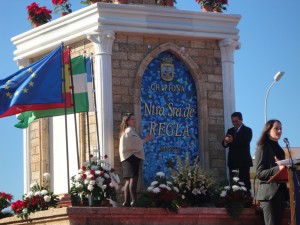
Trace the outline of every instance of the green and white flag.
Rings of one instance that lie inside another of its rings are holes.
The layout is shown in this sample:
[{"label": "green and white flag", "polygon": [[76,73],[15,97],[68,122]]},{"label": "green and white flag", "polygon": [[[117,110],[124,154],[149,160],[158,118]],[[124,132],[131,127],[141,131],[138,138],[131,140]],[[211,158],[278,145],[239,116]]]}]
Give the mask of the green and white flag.
[{"label": "green and white flag", "polygon": [[[71,60],[72,75],[74,87],[74,91],[75,109],[76,113],[81,112],[85,112],[94,111],[93,104],[92,76],[91,71],[91,62],[90,58],[86,58],[82,56],[79,56],[72,59]],[[44,110],[28,111],[20,114],[17,118],[20,121],[14,127],[21,128],[27,128],[31,122],[37,119],[47,117],[60,116],[65,114],[65,108],[58,108],[56,109]],[[72,106],[71,108],[67,108],[67,114],[75,113]]]}]

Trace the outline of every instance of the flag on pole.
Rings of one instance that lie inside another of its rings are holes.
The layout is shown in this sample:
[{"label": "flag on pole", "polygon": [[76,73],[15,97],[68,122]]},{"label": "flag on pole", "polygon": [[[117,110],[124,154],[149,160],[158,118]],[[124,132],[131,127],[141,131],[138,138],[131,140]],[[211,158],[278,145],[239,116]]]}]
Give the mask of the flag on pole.
[{"label": "flag on pole", "polygon": [[[73,79],[74,89],[75,109],[76,113],[81,112],[86,112],[93,111],[92,90],[91,66],[91,62],[90,58],[86,58],[82,56],[79,56],[72,59],[71,60],[72,75]],[[20,121],[14,127],[21,128],[27,128],[31,122],[37,119],[47,117],[60,116],[65,114],[64,109],[60,108],[55,109],[31,111],[21,114],[16,118]],[[66,109],[68,114],[74,113],[73,107]]]},{"label": "flag on pole", "polygon": [[62,46],[60,46],[38,61],[20,70],[6,78],[0,80],[0,118],[17,114],[31,110],[40,110],[54,108],[61,108],[65,105],[64,101],[65,97],[62,88]]}]

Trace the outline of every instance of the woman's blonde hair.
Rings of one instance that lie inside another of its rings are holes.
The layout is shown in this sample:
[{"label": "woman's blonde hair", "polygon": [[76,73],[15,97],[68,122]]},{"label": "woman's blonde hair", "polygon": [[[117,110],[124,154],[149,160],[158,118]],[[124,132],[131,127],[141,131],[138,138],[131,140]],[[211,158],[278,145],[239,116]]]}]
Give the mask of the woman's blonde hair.
[{"label": "woman's blonde hair", "polygon": [[124,113],[123,116],[122,121],[120,125],[120,131],[119,135],[121,138],[122,134],[126,131],[125,130],[128,126],[128,122],[133,115],[134,117],[133,113]]}]

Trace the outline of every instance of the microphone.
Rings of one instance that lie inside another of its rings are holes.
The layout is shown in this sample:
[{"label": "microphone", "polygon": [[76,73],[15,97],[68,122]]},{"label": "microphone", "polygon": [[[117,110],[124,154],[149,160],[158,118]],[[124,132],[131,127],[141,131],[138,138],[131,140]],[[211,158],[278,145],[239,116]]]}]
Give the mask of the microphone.
[{"label": "microphone", "polygon": [[285,142],[286,146],[289,156],[291,163],[291,168],[294,169],[295,167],[295,165],[293,159],[291,155],[291,151],[289,147],[289,142],[287,138],[284,138],[283,141]]},{"label": "microphone", "polygon": [[292,164],[293,167],[294,165],[293,164],[293,160],[291,154],[291,152],[289,146],[289,142],[287,138],[283,138],[283,140],[286,145],[287,150]]},{"label": "microphone", "polygon": [[289,146],[289,142],[287,138],[284,138],[283,140],[287,146],[288,144]]}]

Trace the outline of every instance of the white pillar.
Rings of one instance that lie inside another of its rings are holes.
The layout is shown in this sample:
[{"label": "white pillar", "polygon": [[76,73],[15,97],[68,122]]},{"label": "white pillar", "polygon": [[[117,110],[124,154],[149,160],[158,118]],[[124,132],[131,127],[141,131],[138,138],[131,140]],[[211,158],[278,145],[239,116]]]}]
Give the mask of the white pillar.
[{"label": "white pillar", "polygon": [[222,68],[223,93],[224,113],[224,126],[225,132],[226,132],[228,128],[232,127],[231,116],[231,115],[235,110],[235,98],[234,77],[234,52],[235,50],[240,48],[240,44],[238,42],[231,39],[220,40],[219,44],[221,52]]},{"label": "white pillar", "polygon": [[113,109],[112,86],[112,68],[111,63],[112,47],[115,36],[114,31],[110,30],[103,30],[93,33],[87,34],[87,37],[93,44],[95,52],[94,57],[95,57],[94,62],[95,89],[95,93],[97,105],[98,126],[99,138],[100,146],[98,146],[101,156],[107,155],[112,167],[114,166],[114,157],[113,134]]},{"label": "white pillar", "polygon": [[[23,167],[24,185],[23,190],[24,188],[24,193],[28,193],[30,189],[31,179],[31,173],[30,158],[31,160],[30,153],[30,131],[27,127],[27,129],[23,129]],[[27,58],[23,59],[19,59],[16,61],[19,68],[20,69],[25,67],[29,65],[29,59]]]}]

